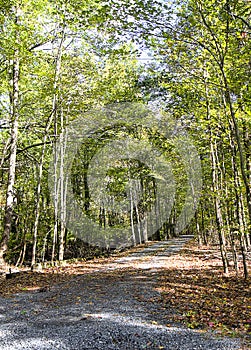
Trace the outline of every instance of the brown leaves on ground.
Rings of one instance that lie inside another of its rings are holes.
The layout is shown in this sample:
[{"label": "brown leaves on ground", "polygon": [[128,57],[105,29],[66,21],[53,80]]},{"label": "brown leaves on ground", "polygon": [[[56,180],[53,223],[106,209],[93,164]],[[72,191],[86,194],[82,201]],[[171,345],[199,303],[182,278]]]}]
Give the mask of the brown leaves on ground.
[{"label": "brown leaves on ground", "polygon": [[[185,322],[190,328],[204,328],[211,329],[219,333],[237,335],[243,335],[250,340],[251,334],[251,293],[249,281],[244,281],[243,277],[237,278],[232,270],[228,276],[223,274],[221,261],[218,247],[199,247],[192,241],[180,252],[165,259],[164,267],[155,272],[158,277],[157,288],[161,293],[161,302],[166,309],[171,307],[178,312],[173,316],[173,321]],[[41,272],[22,271],[13,278],[6,280],[0,280],[0,296],[8,296],[14,293],[29,291],[37,291],[61,283],[69,282],[75,275],[85,275],[93,279],[100,278],[100,273],[105,278],[109,278],[110,282],[127,277],[135,275],[135,279],[140,269],[135,261],[131,266],[116,267],[114,261],[119,257],[126,255],[130,252],[123,252],[114,257],[96,259],[92,261],[79,261],[59,267],[53,267],[45,269]],[[151,270],[145,270],[144,274],[140,273],[139,278],[150,278]],[[134,248],[133,251],[144,247],[143,245],[139,248]]]},{"label": "brown leaves on ground", "polygon": [[158,289],[162,295],[162,300],[166,306],[173,305],[179,314],[174,316],[174,321],[184,321],[190,328],[209,328],[223,334],[229,334],[244,335],[250,338],[251,334],[251,295],[250,282],[245,280],[241,277],[237,278],[232,270],[227,277],[223,274],[221,260],[216,246],[215,249],[204,247],[197,247],[194,242],[188,244],[186,248],[178,254],[169,258],[166,267],[160,272],[158,285]]},{"label": "brown leaves on ground", "polygon": [[65,274],[60,273],[54,273],[51,271],[47,270],[42,273],[27,271],[22,271],[14,277],[10,279],[6,280],[4,279],[0,280],[0,296],[10,296],[15,293],[18,293],[30,291],[41,291],[45,288],[50,288],[54,284],[66,281],[67,277]]},{"label": "brown leaves on ground", "polygon": [[[44,268],[41,272],[32,272],[27,269],[19,269],[19,273],[14,276],[15,277],[6,280],[3,275],[0,281],[0,296],[9,296],[15,293],[44,290],[42,288],[49,288],[53,285],[69,281],[74,275],[93,274],[98,271],[102,271],[106,272],[108,264],[112,262],[119,257],[127,256],[128,254],[149,246],[155,242],[147,242],[149,243],[138,245],[138,246],[119,253],[115,256],[112,256],[108,258],[95,258],[90,261],[85,261],[84,259],[74,260],[65,263],[61,266],[53,266],[48,268]],[[115,270],[112,273],[114,277],[120,274],[120,270],[117,274]],[[14,272],[16,267],[11,267]],[[7,266],[5,270],[9,270]]]}]

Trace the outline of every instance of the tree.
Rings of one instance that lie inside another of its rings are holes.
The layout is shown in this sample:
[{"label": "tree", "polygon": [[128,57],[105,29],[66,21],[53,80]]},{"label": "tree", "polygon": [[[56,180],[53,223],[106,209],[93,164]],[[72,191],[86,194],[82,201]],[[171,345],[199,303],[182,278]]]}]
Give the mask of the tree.
[{"label": "tree", "polygon": [[[250,127],[247,116],[250,112],[249,93],[246,88],[250,78],[250,65],[247,55],[250,48],[250,40],[241,33],[248,33],[248,20],[250,4],[244,1],[228,1],[224,3],[217,1],[196,1],[177,1],[173,19],[166,28],[159,26],[159,34],[151,37],[151,42],[159,60],[165,68],[157,71],[160,88],[165,89],[166,93],[162,99],[168,108],[178,119],[182,116],[187,119],[188,128],[195,138],[199,147],[204,152],[200,155],[205,159],[211,157],[211,163],[206,162],[212,170],[212,176],[205,179],[203,196],[213,196],[215,203],[214,216],[215,229],[218,231],[222,249],[226,245],[222,234],[226,235],[227,241],[233,237],[232,233],[237,231],[243,257],[244,275],[248,276],[245,259],[246,250],[245,243],[250,234],[248,230],[250,219],[249,149],[243,137],[243,124],[246,131]],[[226,253],[222,252],[224,270],[227,271]],[[213,215],[206,210],[206,215]],[[233,205],[237,205],[236,211]],[[233,245],[233,256],[235,249]]]},{"label": "tree", "polygon": [[11,76],[12,82],[12,92],[10,93],[11,111],[11,127],[10,150],[9,165],[8,180],[6,196],[6,202],[4,222],[4,229],[0,244],[0,265],[4,265],[4,253],[6,252],[7,248],[8,241],[10,236],[13,213],[15,197],[14,189],[16,169],[17,140],[18,134],[19,112],[19,89],[20,67],[20,35],[19,31],[20,27],[20,17],[21,15],[19,6],[14,9],[14,21],[13,25],[14,37],[14,44],[12,70]]},{"label": "tree", "polygon": [[[51,146],[63,131],[68,122],[92,106],[136,98],[136,85],[138,70],[136,59],[131,57],[132,49],[127,45],[114,49],[102,60],[102,49],[97,47],[100,57],[93,53],[87,53],[88,47],[85,37],[87,29],[94,28],[99,20],[98,12],[104,21],[106,8],[91,2],[85,2],[85,6],[77,8],[75,3],[64,3],[59,1],[55,3],[35,1],[21,3],[20,8],[19,24],[15,23],[14,7],[4,7],[6,17],[1,17],[3,26],[11,30],[4,31],[2,57],[7,66],[1,73],[1,110],[8,125],[8,109],[11,104],[11,135],[9,139],[7,132],[1,133],[1,138],[5,144],[1,161],[2,167],[2,177],[6,176],[3,170],[9,160],[9,185],[6,189],[8,201],[6,209],[5,231],[2,235],[1,262],[3,263],[8,243],[11,248],[14,240],[18,249],[19,262],[24,260],[25,254],[29,255],[32,240],[32,264],[44,254],[45,250],[52,255],[52,260],[59,253],[61,261],[63,257],[65,235],[64,214],[62,210],[61,235],[58,231],[58,218],[55,210],[53,219],[51,203],[48,199],[47,176]],[[13,92],[8,84],[10,70],[12,75]],[[51,224],[54,222],[53,244],[47,247],[51,243]],[[59,180],[64,183],[64,176],[61,172]],[[79,26],[80,20],[85,22],[84,26]],[[20,133],[17,138],[18,120]],[[60,186],[60,191],[64,191],[64,186]],[[22,199],[15,204],[17,197]],[[13,212],[17,221],[13,221]],[[57,245],[58,237],[61,243]],[[124,61],[119,60],[122,56]],[[10,63],[8,71],[8,60]]]}]

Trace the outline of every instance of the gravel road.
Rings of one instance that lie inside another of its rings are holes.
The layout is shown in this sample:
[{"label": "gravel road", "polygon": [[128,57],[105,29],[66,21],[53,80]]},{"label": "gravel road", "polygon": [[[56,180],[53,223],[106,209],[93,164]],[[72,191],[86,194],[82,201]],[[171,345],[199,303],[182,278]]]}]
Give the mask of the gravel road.
[{"label": "gravel road", "polygon": [[181,325],[169,322],[170,313],[175,311],[163,308],[158,300],[160,295],[154,288],[159,269],[163,266],[166,257],[177,252],[190,237],[183,237],[159,243],[123,258],[119,258],[112,262],[106,264],[99,269],[91,273],[74,276],[70,282],[55,286],[43,292],[18,293],[8,298],[0,298],[0,350],[51,350],[58,349],[63,350],[126,349],[130,350],[149,349],[191,350],[195,349],[214,350],[233,350],[241,349],[240,339],[217,338],[211,333],[188,329]]}]

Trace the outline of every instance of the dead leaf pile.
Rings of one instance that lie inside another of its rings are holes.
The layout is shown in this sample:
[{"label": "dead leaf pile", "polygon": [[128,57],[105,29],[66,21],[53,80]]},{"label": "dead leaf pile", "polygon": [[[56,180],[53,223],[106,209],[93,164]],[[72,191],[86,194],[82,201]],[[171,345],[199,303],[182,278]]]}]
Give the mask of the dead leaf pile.
[{"label": "dead leaf pile", "polygon": [[160,272],[158,282],[158,289],[161,293],[162,297],[162,301],[166,307],[173,305],[178,312],[174,317],[174,321],[184,321],[190,328],[209,328],[223,334],[242,335],[249,337],[251,336],[251,296],[250,281],[246,281],[241,277],[237,278],[232,270],[227,277],[223,274],[221,261],[217,254],[218,252],[217,248],[212,249],[207,247],[199,248],[193,243],[188,243],[188,246],[175,256],[170,257],[169,261],[166,267]]}]

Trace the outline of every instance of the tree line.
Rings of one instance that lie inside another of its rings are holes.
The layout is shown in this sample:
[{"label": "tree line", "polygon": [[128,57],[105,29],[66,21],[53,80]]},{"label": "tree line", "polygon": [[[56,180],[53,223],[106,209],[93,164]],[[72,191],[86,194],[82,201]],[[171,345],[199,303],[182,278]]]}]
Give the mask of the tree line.
[{"label": "tree line", "polygon": [[[109,249],[109,229],[131,224],[130,244],[134,244],[153,239],[164,239],[176,235],[175,226],[185,200],[187,178],[182,160],[175,148],[175,138],[172,142],[156,131],[139,126],[132,128],[125,123],[114,129],[97,132],[79,149],[79,157],[74,160],[70,180],[54,158],[54,174],[57,178],[55,191],[62,191],[61,196],[52,198],[48,186],[48,174],[52,155],[59,140],[64,138],[67,126],[84,112],[116,103],[136,103],[160,110],[164,119],[170,117],[186,130],[196,146],[200,158],[203,184],[193,219],[183,231],[195,233],[199,244],[219,243],[224,272],[229,270],[229,248],[237,275],[241,264],[246,279],[248,275],[247,257],[250,243],[251,198],[250,114],[250,1],[240,0],[175,1],[170,4],[160,1],[93,1],[14,1],[0,2],[1,50],[0,54],[1,68],[0,94],[1,184],[0,198],[1,208],[1,223],[0,263],[6,261],[19,265],[25,263],[35,264],[39,260],[63,260],[69,250],[81,244],[66,225],[68,209],[66,203],[60,201],[69,180],[83,212],[107,232],[106,244]],[[155,214],[159,221],[155,234],[150,236],[152,221],[146,214],[156,203],[156,176],[143,164],[135,160],[120,160],[106,175],[110,201],[128,201],[126,213],[104,208],[101,198],[92,199],[87,181],[88,168],[95,153],[121,133],[140,141],[146,141],[161,151],[172,163],[176,189],[173,205],[167,221],[160,213]],[[60,154],[64,153],[64,142],[60,142]],[[142,51],[148,55],[147,59],[141,59]]]}]

